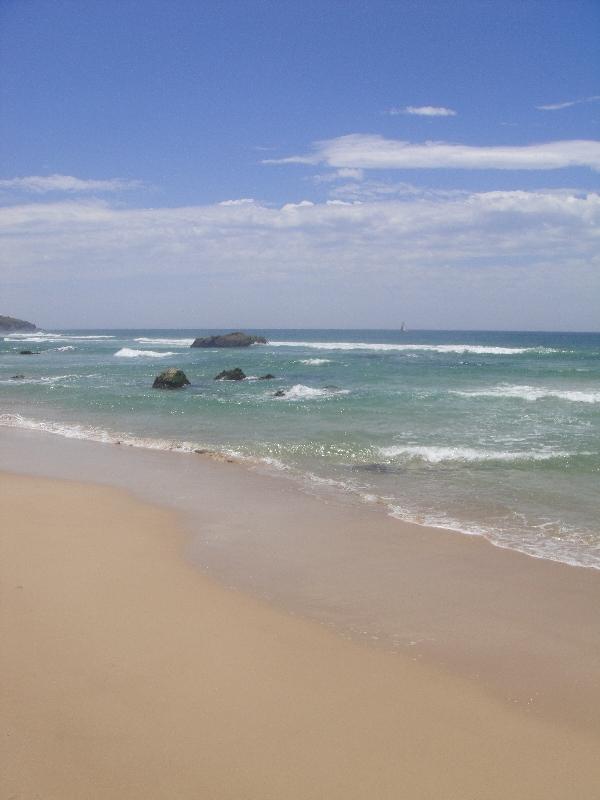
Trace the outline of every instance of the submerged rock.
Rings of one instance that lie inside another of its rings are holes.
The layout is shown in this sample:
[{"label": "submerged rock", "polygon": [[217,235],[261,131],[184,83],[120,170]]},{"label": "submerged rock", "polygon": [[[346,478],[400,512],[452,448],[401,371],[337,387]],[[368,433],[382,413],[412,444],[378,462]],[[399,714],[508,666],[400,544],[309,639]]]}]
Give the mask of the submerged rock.
[{"label": "submerged rock", "polygon": [[273,396],[276,397],[284,397],[285,395],[285,391],[281,389],[280,389],[276,391]]},{"label": "submerged rock", "polygon": [[259,380],[270,380],[275,379],[275,376],[273,374],[269,373],[259,377]]},{"label": "submerged rock", "polygon": [[153,383],[153,388],[166,389],[178,389],[190,384],[183,370],[171,367],[164,371],[156,377]]},{"label": "submerged rock", "polygon": [[18,354],[25,355],[29,355],[40,354],[40,351],[22,350],[18,352],[20,353]]},{"label": "submerged rock", "polygon": [[244,380],[246,377],[245,373],[238,367],[230,370],[224,370],[215,376],[214,380],[228,380],[237,381]]},{"label": "submerged rock", "polygon": [[10,380],[21,380],[25,378],[26,377],[22,374],[19,374],[11,376]]},{"label": "submerged rock", "polygon": [[267,340],[261,336],[251,335],[241,332],[234,332],[227,334],[196,338],[190,347],[226,348],[233,347],[247,347],[253,344],[266,344]]}]

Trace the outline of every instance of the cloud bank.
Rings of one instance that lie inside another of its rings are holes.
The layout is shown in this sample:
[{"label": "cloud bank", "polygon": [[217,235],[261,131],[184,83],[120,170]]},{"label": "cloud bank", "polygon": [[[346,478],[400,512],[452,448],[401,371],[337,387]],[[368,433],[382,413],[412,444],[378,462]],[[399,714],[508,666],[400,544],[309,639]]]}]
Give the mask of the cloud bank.
[{"label": "cloud bank", "polygon": [[264,160],[264,164],[323,164],[336,169],[431,169],[550,170],[571,167],[586,167],[600,172],[600,141],[590,140],[570,140],[519,146],[473,146],[434,141],[418,144],[367,134],[351,134],[314,143],[312,154],[296,155],[285,158]]},{"label": "cloud bank", "polygon": [[249,199],[195,207],[126,209],[99,202],[62,202],[19,205],[0,209],[0,237],[4,239],[2,275],[5,280],[35,279],[43,276],[94,273],[99,264],[107,274],[138,274],[200,270],[217,273],[224,268],[246,274],[280,274],[330,271],[342,274],[366,268],[392,273],[400,265],[423,266],[445,264],[491,263],[500,265],[514,259],[529,264],[583,260],[600,264],[600,195],[593,193],[577,195],[568,191],[525,192],[517,191],[419,193],[416,188],[404,183],[398,189],[399,196],[384,200],[374,191],[370,200],[355,202],[336,200],[320,203],[302,201],[273,208]]},{"label": "cloud bank", "polygon": [[569,191],[436,192],[398,183],[387,192],[382,185],[366,182],[361,201],[352,201],[353,183],[335,199],[319,203],[305,201],[272,207],[248,198],[209,205],[174,208],[126,208],[101,201],[70,200],[21,204],[0,209],[0,265],[4,304],[30,311],[46,325],[54,307],[62,316],[52,324],[79,326],[160,324],[245,325],[299,326],[394,325],[400,305],[415,327],[557,327],[557,308],[573,315],[564,327],[597,326],[597,300],[600,295],[600,194]]}]

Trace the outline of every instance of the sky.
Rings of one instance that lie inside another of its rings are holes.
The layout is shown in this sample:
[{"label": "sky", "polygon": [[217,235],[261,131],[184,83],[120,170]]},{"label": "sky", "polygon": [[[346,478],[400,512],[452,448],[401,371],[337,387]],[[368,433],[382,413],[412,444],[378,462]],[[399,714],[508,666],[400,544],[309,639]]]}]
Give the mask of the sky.
[{"label": "sky", "polygon": [[394,0],[202,0],[0,0],[0,312],[36,321],[41,327],[397,328],[403,320],[414,329],[600,330],[600,2],[596,0]]}]

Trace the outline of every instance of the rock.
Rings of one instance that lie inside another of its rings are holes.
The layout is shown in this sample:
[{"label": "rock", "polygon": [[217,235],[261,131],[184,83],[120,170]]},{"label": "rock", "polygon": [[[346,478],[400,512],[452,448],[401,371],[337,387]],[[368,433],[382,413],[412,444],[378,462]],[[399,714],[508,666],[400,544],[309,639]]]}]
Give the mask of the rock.
[{"label": "rock", "polygon": [[40,354],[40,352],[38,351],[25,350],[21,350],[20,352],[19,350],[19,354],[24,355],[29,355]]},{"label": "rock", "polygon": [[178,389],[191,384],[182,370],[173,367],[167,369],[155,378],[153,385],[153,388],[166,389]]},{"label": "rock", "polygon": [[284,397],[285,395],[285,391],[281,389],[280,389],[276,391],[273,396],[276,397]]},{"label": "rock", "polygon": [[26,377],[22,374],[18,374],[10,377],[11,380],[20,380],[25,378]]},{"label": "rock", "polygon": [[249,335],[242,332],[235,332],[227,334],[196,338],[190,347],[220,348],[241,347],[247,347],[253,344],[266,344],[267,340],[263,337],[254,335]]},{"label": "rock", "polygon": [[259,380],[270,380],[275,379],[275,376],[272,374],[268,373],[264,375],[259,377]]},{"label": "rock", "polygon": [[33,331],[37,330],[37,326],[30,322],[8,316],[4,316],[0,315],[0,332],[23,331]]},{"label": "rock", "polygon": [[243,380],[247,377],[242,370],[238,367],[230,370],[224,370],[215,376],[214,380],[229,380],[238,381]]}]

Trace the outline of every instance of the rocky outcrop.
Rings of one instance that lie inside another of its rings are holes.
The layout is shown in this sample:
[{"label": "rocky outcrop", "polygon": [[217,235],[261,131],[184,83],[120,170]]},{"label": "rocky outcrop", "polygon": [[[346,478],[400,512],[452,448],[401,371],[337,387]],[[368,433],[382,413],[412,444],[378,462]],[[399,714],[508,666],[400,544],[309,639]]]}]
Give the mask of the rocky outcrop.
[{"label": "rocky outcrop", "polygon": [[235,332],[227,334],[196,338],[190,347],[218,348],[247,347],[253,344],[266,344],[267,340],[261,336],[251,335],[241,332]]},{"label": "rocky outcrop", "polygon": [[273,396],[276,397],[284,397],[285,395],[285,391],[281,389],[280,389],[276,391]]},{"label": "rocky outcrop", "polygon": [[40,351],[22,350],[18,352],[21,355],[31,355],[40,354]]},{"label": "rocky outcrop", "polygon": [[37,326],[30,322],[8,316],[4,316],[0,315],[0,332],[24,332],[37,330]]},{"label": "rocky outcrop", "polygon": [[269,373],[259,377],[259,380],[270,380],[275,379],[275,376],[273,374]]},{"label": "rocky outcrop", "polygon": [[185,374],[181,369],[173,368],[168,368],[155,378],[153,385],[153,388],[166,389],[178,389],[190,384],[190,382]]},{"label": "rocky outcrop", "polygon": [[214,377],[215,380],[227,380],[238,381],[243,380],[247,377],[242,370],[238,367],[230,370],[224,370]]}]

